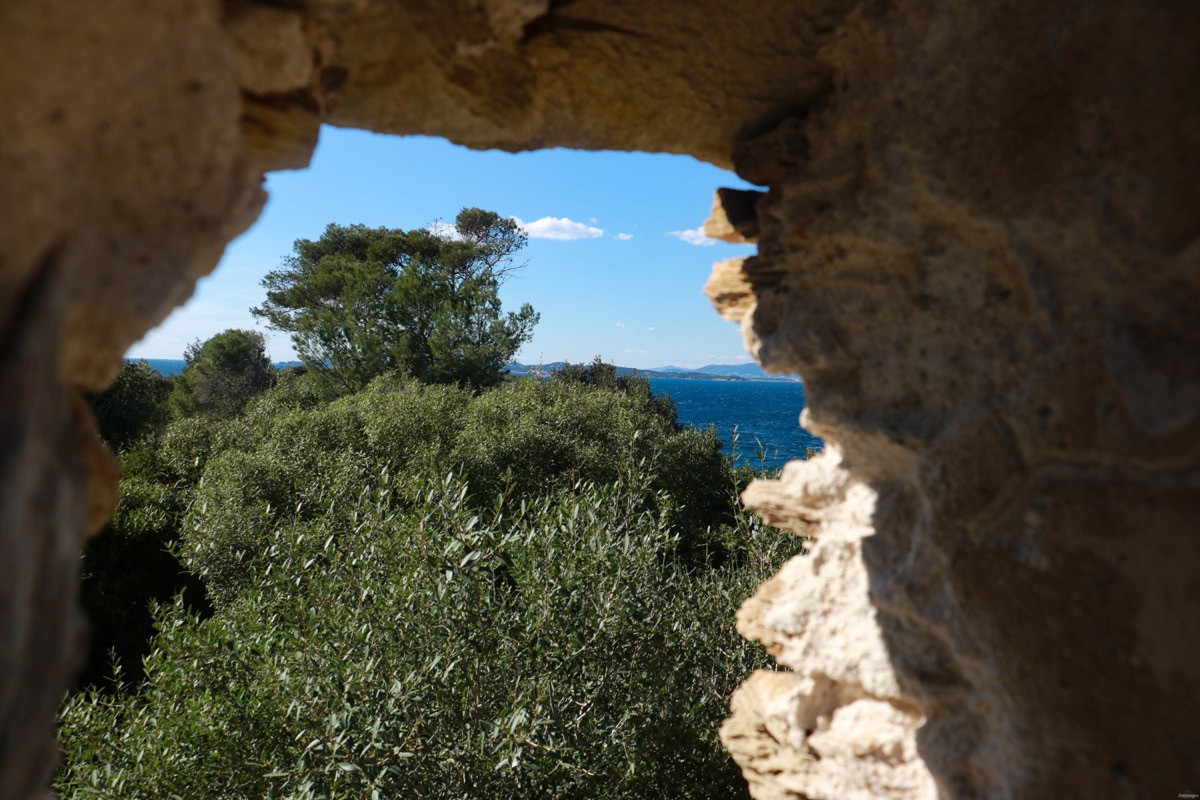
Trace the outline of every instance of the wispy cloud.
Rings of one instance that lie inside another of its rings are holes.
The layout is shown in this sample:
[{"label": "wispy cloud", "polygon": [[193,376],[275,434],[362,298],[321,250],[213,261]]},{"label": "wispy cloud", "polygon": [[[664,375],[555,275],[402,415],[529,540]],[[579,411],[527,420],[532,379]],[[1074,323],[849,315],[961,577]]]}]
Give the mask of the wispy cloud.
[{"label": "wispy cloud", "polygon": [[666,235],[675,237],[686,243],[696,246],[712,246],[717,244],[718,240],[706,236],[701,225],[694,229],[668,232]]},{"label": "wispy cloud", "polygon": [[615,323],[615,327],[619,328],[623,328],[622,329],[626,327],[625,323],[619,321]]},{"label": "wispy cloud", "polygon": [[444,222],[440,220],[436,220],[428,226],[428,230],[437,236],[444,239],[458,239],[458,235],[456,227],[452,224]]},{"label": "wispy cloud", "polygon": [[566,218],[544,217],[534,221],[526,223],[518,218],[514,218],[518,224],[530,238],[558,240],[565,241],[583,239],[592,239],[601,237],[604,233],[603,229]]},{"label": "wispy cloud", "polygon": [[635,354],[645,354],[649,351],[642,349],[635,349],[627,348],[622,351],[628,354],[632,353]]},{"label": "wispy cloud", "polygon": [[624,233],[619,233],[615,235],[616,239],[620,241],[628,241],[634,238],[632,234]]},{"label": "wispy cloud", "polygon": [[656,327],[655,326],[651,326],[646,328],[647,333],[648,332],[652,332],[656,331]]}]

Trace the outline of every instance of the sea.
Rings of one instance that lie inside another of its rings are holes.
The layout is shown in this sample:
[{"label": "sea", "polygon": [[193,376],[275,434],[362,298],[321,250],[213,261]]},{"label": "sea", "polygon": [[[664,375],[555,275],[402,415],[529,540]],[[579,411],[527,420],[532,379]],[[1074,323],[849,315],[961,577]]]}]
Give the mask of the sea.
[{"label": "sea", "polygon": [[[712,380],[673,378],[650,378],[650,388],[657,394],[667,394],[675,402],[679,422],[684,426],[702,428],[714,427],[726,453],[738,464],[747,463],[759,469],[779,469],[790,459],[805,458],[807,451],[823,449],[822,440],[800,427],[799,416],[806,400],[803,384],[798,381]],[[185,362],[180,359],[146,359],[160,373],[168,376],[182,372]]]},{"label": "sea", "polygon": [[679,422],[685,426],[705,428],[714,427],[726,453],[737,463],[747,463],[759,469],[779,469],[789,460],[805,458],[808,450],[822,450],[822,440],[800,427],[799,416],[806,399],[803,384],[798,381],[736,381],[669,378],[650,378],[649,383],[655,394],[667,394],[675,402]]},{"label": "sea", "polygon": [[144,360],[148,363],[161,374],[168,377],[182,373],[186,363],[183,359],[126,359],[129,360]]}]

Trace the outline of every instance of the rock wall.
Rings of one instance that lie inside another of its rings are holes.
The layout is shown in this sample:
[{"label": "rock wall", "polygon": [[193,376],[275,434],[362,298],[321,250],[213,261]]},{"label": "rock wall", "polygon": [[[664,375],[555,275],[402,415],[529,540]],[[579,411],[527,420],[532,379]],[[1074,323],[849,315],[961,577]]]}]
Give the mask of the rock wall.
[{"label": "rock wall", "polygon": [[[722,313],[742,321],[749,348],[768,369],[797,369],[807,380],[809,427],[839,445],[814,463],[789,465],[781,481],[750,486],[744,500],[774,522],[817,536],[812,557],[791,563],[742,609],[738,626],[795,672],[758,674],[740,691],[723,737],[761,797],[1170,797],[1200,779],[1195,719],[1200,711],[1200,516],[1200,328],[1200,157],[1183,142],[1200,140],[1200,99],[1192,85],[1200,67],[1200,8],[1183,4],[1058,6],[1009,3],[987,9],[930,4],[902,9],[862,5],[821,53],[836,69],[832,92],[806,115],[736,148],[739,173],[770,188],[757,202],[759,256],[718,268],[709,289]],[[719,210],[710,226],[719,233],[730,215]]]},{"label": "rock wall", "polygon": [[790,0],[734,7],[716,0],[181,0],[177,2],[12,0],[0,6],[0,236],[0,442],[0,799],[37,797],[53,764],[52,715],[81,650],[72,594],[80,537],[108,512],[115,482],[76,395],[111,380],[124,350],[179,303],[262,206],[261,172],[306,165],[323,120],[385,132],[438,134],[475,147],[567,146],[680,152],[733,167],[766,192],[720,192],[710,231],[760,244],[757,257],[717,265],[708,289],[720,313],[741,322],[751,351],[768,369],[800,371],[808,383],[808,424],[832,444],[826,454],[747,490],[746,502],[773,521],[818,537],[812,556],[791,562],[742,608],[738,626],[791,670],[750,676],[722,733],[757,797],[1171,797],[1199,781],[1200,617],[1200,148],[1200,8],[1191,2],[1057,4]]}]

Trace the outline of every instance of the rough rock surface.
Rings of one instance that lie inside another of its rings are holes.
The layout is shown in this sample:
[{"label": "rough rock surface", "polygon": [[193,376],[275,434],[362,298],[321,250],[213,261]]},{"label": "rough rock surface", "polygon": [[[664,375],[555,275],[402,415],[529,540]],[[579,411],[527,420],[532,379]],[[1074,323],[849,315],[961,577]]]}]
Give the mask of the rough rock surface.
[{"label": "rough rock surface", "polygon": [[811,557],[791,562],[744,607],[737,623],[791,671],[750,676],[722,733],[757,797],[1161,797],[1195,787],[1200,713],[1200,292],[1200,7],[1189,0],[1049,4],[798,0],[736,5],[710,0],[110,0],[10,0],[0,5],[0,236],[0,525],[0,799],[37,797],[53,763],[52,718],[81,646],[72,592],[80,538],[111,501],[112,474],[73,395],[111,380],[125,349],[185,298],[262,205],[261,172],[306,164],[323,120],[385,132],[439,134],[473,147],[563,146],[681,152],[734,168],[766,193],[723,192],[708,230],[715,236],[759,242],[758,256],[717,265],[708,290],[722,315],[741,321],[749,348],[768,369],[799,372],[807,381],[810,426],[834,445],[825,455],[747,490],[746,501],[774,521],[818,537]]},{"label": "rough rock surface", "polygon": [[[779,482],[751,486],[744,500],[778,523],[817,535],[807,563],[791,563],[741,610],[739,630],[766,645],[796,677],[752,680],[738,700],[724,739],[763,796],[1167,797],[1198,780],[1196,719],[1200,711],[1200,515],[1200,334],[1200,157],[1182,142],[1200,139],[1200,103],[1193,82],[1200,68],[1200,8],[1193,5],[1059,7],[1011,3],[982,8],[928,4],[919,8],[860,7],[821,53],[835,68],[834,91],[806,116],[738,146],[734,161],[743,175],[770,188],[758,204],[760,256],[717,269],[709,290],[723,314],[742,320],[750,348],[767,369],[800,371],[808,383],[810,428],[840,444],[842,462],[790,466]],[[892,716],[860,726],[852,748],[831,749],[816,734],[857,711],[864,698],[889,703]],[[776,772],[779,750],[817,765]],[[909,735],[932,782],[913,772]]]}]

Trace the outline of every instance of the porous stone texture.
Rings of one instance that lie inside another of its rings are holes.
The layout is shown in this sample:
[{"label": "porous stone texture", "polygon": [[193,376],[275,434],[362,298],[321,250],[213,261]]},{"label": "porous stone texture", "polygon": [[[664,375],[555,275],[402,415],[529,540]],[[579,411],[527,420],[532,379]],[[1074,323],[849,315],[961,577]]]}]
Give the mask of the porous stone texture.
[{"label": "porous stone texture", "polygon": [[822,456],[748,488],[745,501],[775,523],[816,536],[811,556],[792,561],[742,608],[737,624],[787,668],[748,677],[722,734],[757,797],[1172,797],[1200,782],[1200,460],[1200,7],[1190,0],[1048,4],[791,0],[737,5],[715,0],[114,0],[10,0],[0,6],[0,377],[0,799],[38,797],[53,765],[52,718],[82,646],[72,591],[81,536],[111,507],[113,473],[77,397],[110,381],[126,348],[182,301],[262,206],[262,172],[306,165],[323,121],[386,132],[436,134],[473,147],[571,146],[685,153],[735,169],[765,192],[721,192],[708,231],[732,241],[758,240],[758,256],[717,264],[708,290],[720,314],[741,322],[749,349],[766,368],[806,378],[808,425],[831,444]]},{"label": "porous stone texture", "polygon": [[723,737],[761,797],[1170,797],[1199,781],[1200,639],[1200,327],[1200,156],[1183,142],[1199,141],[1200,6],[1184,4],[928,4],[859,6],[820,54],[835,70],[831,93],[804,116],[739,144],[734,157],[739,173],[770,188],[758,203],[760,255],[716,269],[709,290],[722,314],[742,321],[749,348],[768,370],[797,371],[807,380],[809,427],[838,445],[814,464],[789,465],[779,481],[751,485],[743,499],[774,522],[816,536],[811,556],[791,563],[742,608],[738,627],[795,674],[755,676],[739,693]]},{"label": "porous stone texture", "polygon": [[57,754],[52,732],[55,709],[71,684],[86,638],[74,594],[83,535],[110,515],[115,494],[115,466],[100,443],[78,389],[100,387],[112,379],[128,346],[190,295],[196,279],[212,268],[228,240],[252,221],[261,203],[260,175],[246,155],[239,128],[240,99],[232,50],[216,3],[194,1],[77,3],[64,0],[13,0],[0,5],[0,236],[0,600],[0,798],[28,798],[44,793]]}]

